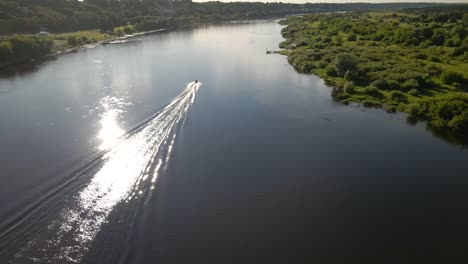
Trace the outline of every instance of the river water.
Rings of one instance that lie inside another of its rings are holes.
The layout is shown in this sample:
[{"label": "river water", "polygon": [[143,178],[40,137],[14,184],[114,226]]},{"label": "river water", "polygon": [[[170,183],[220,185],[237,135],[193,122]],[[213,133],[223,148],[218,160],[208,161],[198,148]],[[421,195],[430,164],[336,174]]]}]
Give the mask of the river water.
[{"label": "river water", "polygon": [[36,70],[0,78],[0,263],[355,263],[365,261],[377,263],[400,263],[423,260],[448,262],[465,257],[468,247],[468,150],[432,135],[423,124],[409,125],[404,114],[388,114],[381,110],[339,104],[331,98],[331,90],[319,77],[297,74],[282,55],[265,55],[265,49],[278,49],[281,26],[274,21],[259,21],[195,28],[142,37],[139,42],[87,49],[42,63]]}]

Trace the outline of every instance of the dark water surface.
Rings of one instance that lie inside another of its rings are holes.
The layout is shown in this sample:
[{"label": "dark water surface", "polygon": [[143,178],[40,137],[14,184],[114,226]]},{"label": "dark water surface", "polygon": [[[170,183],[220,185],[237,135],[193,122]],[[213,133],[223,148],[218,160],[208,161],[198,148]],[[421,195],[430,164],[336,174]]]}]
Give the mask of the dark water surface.
[{"label": "dark water surface", "polygon": [[[379,110],[340,105],[332,100],[330,89],[317,77],[297,74],[282,55],[265,55],[265,49],[275,49],[281,40],[280,26],[272,20],[207,27],[144,37],[140,43],[93,48],[43,63],[37,71],[0,79],[0,263],[374,263],[467,263],[468,255],[468,151],[435,137],[421,124],[410,126],[402,114],[392,115]],[[199,79],[204,85],[186,84]]]}]

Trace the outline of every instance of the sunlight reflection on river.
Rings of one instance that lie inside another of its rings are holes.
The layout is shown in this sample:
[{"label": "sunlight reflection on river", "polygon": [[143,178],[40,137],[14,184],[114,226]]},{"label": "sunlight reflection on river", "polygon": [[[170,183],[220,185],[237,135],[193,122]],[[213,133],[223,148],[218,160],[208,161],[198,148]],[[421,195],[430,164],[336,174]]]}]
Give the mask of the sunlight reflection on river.
[{"label": "sunlight reflection on river", "polygon": [[121,113],[125,112],[125,107],[126,107],[132,104],[124,101],[126,100],[114,97],[106,96],[101,100],[100,105],[103,109],[103,113],[101,114],[100,121],[101,129],[98,134],[97,137],[101,142],[98,149],[103,150],[108,149],[117,143],[119,138],[124,134],[124,130],[119,127],[118,120]]}]

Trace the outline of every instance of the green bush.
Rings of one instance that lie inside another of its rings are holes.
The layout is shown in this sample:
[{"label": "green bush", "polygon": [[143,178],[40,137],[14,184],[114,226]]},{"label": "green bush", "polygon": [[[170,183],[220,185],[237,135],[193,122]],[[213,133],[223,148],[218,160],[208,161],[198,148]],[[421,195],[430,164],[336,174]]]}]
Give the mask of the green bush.
[{"label": "green bush", "polygon": [[440,75],[441,71],[442,73],[442,68],[434,64],[428,64],[430,65],[426,66],[426,70],[427,70],[430,76],[436,76]]},{"label": "green bush", "polygon": [[401,88],[401,86],[399,82],[394,80],[389,80],[387,81],[388,87],[388,89],[391,90],[400,90]]},{"label": "green bush", "polygon": [[321,61],[318,63],[318,67],[321,68],[326,68],[329,64],[327,62]]},{"label": "green bush", "polygon": [[434,56],[429,56],[428,59],[429,61],[434,62],[440,62],[442,61],[438,58]]},{"label": "green bush", "polygon": [[419,115],[419,108],[420,108],[418,103],[413,103],[408,106],[408,111],[410,115],[410,116],[414,117],[418,117]]},{"label": "green bush", "polygon": [[412,89],[408,91],[408,94],[414,96],[418,97],[419,95],[420,97],[420,93],[419,90],[415,89]]},{"label": "green bush", "polygon": [[418,53],[413,56],[417,59],[423,59],[423,60],[427,59],[427,55],[426,54]]},{"label": "green bush", "polygon": [[382,105],[379,101],[368,99],[364,100],[363,99],[362,103],[364,107],[381,107]]},{"label": "green bush", "polygon": [[78,45],[79,45],[79,40],[74,36],[69,36],[67,39],[67,44],[70,46],[74,47]]},{"label": "green bush", "polygon": [[387,81],[384,79],[379,79],[371,83],[371,85],[381,90],[385,90],[389,89],[389,85]]},{"label": "green bush", "polygon": [[420,85],[418,81],[414,79],[409,79],[405,81],[402,86],[403,89],[401,90],[408,91],[414,89],[419,89],[420,87]]},{"label": "green bush", "polygon": [[442,100],[435,101],[432,105],[432,108],[429,110],[434,112],[436,117],[431,121],[431,124],[437,127],[447,127],[451,128],[455,130],[466,130],[468,127],[468,96],[452,96],[454,97],[449,97]]},{"label": "green bush", "polygon": [[355,34],[350,34],[347,38],[348,41],[356,41],[357,38]]},{"label": "green bush", "polygon": [[375,87],[371,85],[364,89],[364,94],[365,94],[376,97],[382,97],[382,93]]},{"label": "green bush", "polygon": [[123,31],[124,33],[129,35],[133,33],[134,31],[132,27],[131,26],[127,26],[123,28]]},{"label": "green bush", "polygon": [[329,65],[325,68],[325,72],[327,76],[329,76],[333,77],[337,76],[337,72],[336,72],[334,67],[330,65]]},{"label": "green bush", "polygon": [[444,71],[441,76],[442,81],[446,84],[451,85],[456,82],[459,83],[463,83],[464,79],[463,75],[459,73],[451,71]]},{"label": "green bush", "polygon": [[395,101],[399,102],[403,102],[403,103],[407,102],[407,96],[403,93],[400,91],[392,91],[390,94],[390,98]]}]

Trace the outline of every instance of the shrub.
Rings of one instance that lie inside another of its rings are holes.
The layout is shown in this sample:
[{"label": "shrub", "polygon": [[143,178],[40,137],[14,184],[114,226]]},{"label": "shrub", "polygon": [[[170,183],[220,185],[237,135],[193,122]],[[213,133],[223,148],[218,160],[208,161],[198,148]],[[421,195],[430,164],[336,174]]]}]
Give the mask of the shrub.
[{"label": "shrub", "polygon": [[413,79],[409,79],[404,82],[402,87],[404,91],[408,91],[412,89],[419,89],[420,87],[419,82],[417,80]]},{"label": "shrub", "polygon": [[357,38],[355,34],[350,34],[347,38],[348,41],[356,41]]},{"label": "shrub", "polygon": [[442,73],[442,68],[434,64],[429,64],[431,65],[426,66],[426,70],[427,70],[430,76],[436,76],[440,75],[441,71]]},{"label": "shrub", "polygon": [[123,32],[126,34],[132,34],[134,31],[132,27],[131,26],[127,26],[123,28]]},{"label": "shrub", "polygon": [[442,61],[438,58],[434,56],[429,56],[428,59],[429,61],[436,62],[440,62]]},{"label": "shrub", "polygon": [[69,36],[67,39],[67,43],[69,46],[73,46],[73,47],[78,45],[79,43],[78,39],[74,36]]},{"label": "shrub", "polygon": [[371,83],[371,85],[377,88],[382,90],[386,90],[389,89],[389,85],[387,81],[384,79],[379,79]]},{"label": "shrub", "polygon": [[377,97],[381,97],[382,95],[382,93],[375,87],[371,85],[364,89],[364,93],[371,96]]},{"label": "shrub", "polygon": [[464,54],[465,52],[465,48],[459,47],[460,48],[455,48],[452,54],[454,56],[459,56]]},{"label": "shrub", "polygon": [[419,114],[419,104],[415,103],[408,105],[408,113],[413,117],[417,117]]},{"label": "shrub", "polygon": [[400,90],[401,88],[401,86],[399,82],[394,80],[388,80],[387,82],[388,84],[388,88],[391,90]]},{"label": "shrub", "polygon": [[367,99],[363,101],[362,102],[363,106],[366,107],[381,107],[381,103],[375,100]]},{"label": "shrub", "polygon": [[332,42],[332,38],[327,36],[328,37],[324,37],[323,40],[323,42],[327,43],[331,43]]},{"label": "shrub", "polygon": [[425,60],[427,57],[427,55],[426,54],[418,53],[413,56],[417,59],[421,59]]},{"label": "shrub", "polygon": [[468,96],[452,96],[443,99],[435,101],[431,104],[431,108],[428,110],[435,113],[436,118],[431,121],[431,124],[437,127],[447,127],[456,130],[468,129]]},{"label": "shrub", "polygon": [[326,68],[328,65],[329,64],[323,61],[321,61],[318,63],[318,67],[321,68]]},{"label": "shrub", "polygon": [[329,65],[325,68],[325,72],[327,76],[329,76],[333,77],[337,76],[337,71],[336,73],[335,68],[330,65]]},{"label": "shrub", "polygon": [[349,81],[347,81],[344,86],[344,91],[349,94],[353,94],[355,93],[354,84],[353,82]]},{"label": "shrub", "polygon": [[400,91],[392,91],[390,94],[390,98],[395,101],[400,102],[407,102],[407,96],[405,94]]},{"label": "shrub", "polygon": [[120,37],[124,35],[123,31],[121,30],[123,29],[117,29],[115,32],[118,37]]},{"label": "shrub", "polygon": [[464,78],[462,74],[456,72],[450,71],[446,71],[442,73],[441,78],[444,83],[450,85],[454,83],[454,82],[461,83],[464,81]]},{"label": "shrub", "polygon": [[409,92],[408,90],[408,94],[414,96],[418,97],[420,94],[419,90],[415,89],[411,89]]}]

